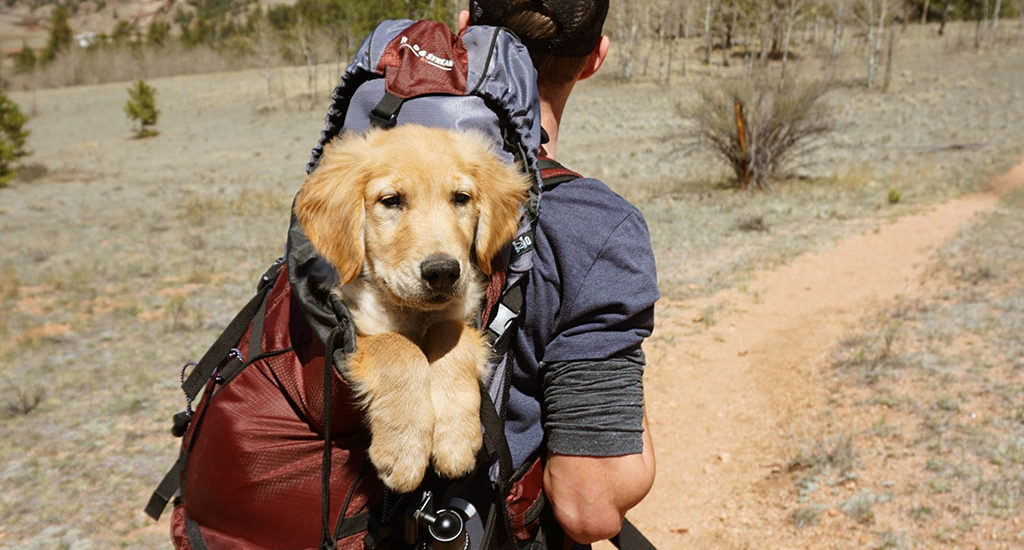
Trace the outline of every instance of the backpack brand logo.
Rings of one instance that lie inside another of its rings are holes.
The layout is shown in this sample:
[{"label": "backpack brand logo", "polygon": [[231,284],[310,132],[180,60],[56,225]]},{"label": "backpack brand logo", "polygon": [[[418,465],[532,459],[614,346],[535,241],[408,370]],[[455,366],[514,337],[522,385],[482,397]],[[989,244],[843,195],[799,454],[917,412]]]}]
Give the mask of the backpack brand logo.
[{"label": "backpack brand logo", "polygon": [[410,43],[407,36],[402,36],[399,45],[399,49],[406,48],[413,52],[418,58],[435,67],[447,71],[451,71],[454,65],[454,61],[450,59],[442,58],[435,55],[420,47],[420,45],[415,43]]}]

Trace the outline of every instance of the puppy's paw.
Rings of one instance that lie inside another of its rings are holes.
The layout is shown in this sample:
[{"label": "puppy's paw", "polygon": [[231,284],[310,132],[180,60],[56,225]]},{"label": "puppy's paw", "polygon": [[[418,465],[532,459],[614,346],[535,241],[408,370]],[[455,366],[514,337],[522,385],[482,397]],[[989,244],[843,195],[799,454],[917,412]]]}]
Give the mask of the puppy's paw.
[{"label": "puppy's paw", "polygon": [[476,464],[476,457],[482,445],[482,435],[479,419],[474,415],[465,415],[461,418],[443,417],[439,414],[435,423],[433,449],[431,456],[431,460],[436,471],[444,477],[453,479],[462,477],[472,472]]},{"label": "puppy's paw", "polygon": [[399,493],[406,493],[415,490],[421,483],[430,459],[430,442],[416,441],[410,438],[380,437],[374,435],[368,453],[371,461],[378,471],[378,475],[387,487]]}]

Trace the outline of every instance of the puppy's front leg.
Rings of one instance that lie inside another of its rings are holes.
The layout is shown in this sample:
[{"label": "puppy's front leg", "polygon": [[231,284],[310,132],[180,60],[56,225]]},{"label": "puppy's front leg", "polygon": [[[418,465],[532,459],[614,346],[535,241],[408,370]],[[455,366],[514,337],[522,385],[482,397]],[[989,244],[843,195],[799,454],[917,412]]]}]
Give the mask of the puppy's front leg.
[{"label": "puppy's front leg", "polygon": [[482,435],[479,417],[480,402],[479,381],[483,376],[486,365],[486,351],[477,331],[459,322],[445,321],[432,326],[426,334],[424,349],[430,365],[430,394],[435,414],[432,461],[437,472],[449,478],[458,478],[471,472],[475,466],[477,453],[482,445]]},{"label": "puppy's front leg", "polygon": [[378,472],[380,477],[389,488],[401,493],[413,491],[421,482],[430,459],[435,417],[430,395],[426,390],[429,384],[429,366],[423,351],[409,339],[395,332],[362,336],[357,340],[357,350],[350,364],[348,376],[363,399],[372,438],[368,455]]}]

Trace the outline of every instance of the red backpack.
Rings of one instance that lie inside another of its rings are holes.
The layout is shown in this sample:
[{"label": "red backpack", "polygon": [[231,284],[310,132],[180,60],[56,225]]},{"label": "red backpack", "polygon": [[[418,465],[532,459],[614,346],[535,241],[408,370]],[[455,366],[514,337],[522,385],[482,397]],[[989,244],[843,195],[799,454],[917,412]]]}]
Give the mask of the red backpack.
[{"label": "red backpack", "polygon": [[[302,549],[421,548],[426,540],[431,548],[472,549],[563,548],[563,535],[544,505],[542,456],[528,461],[515,472],[503,431],[504,402],[496,405],[488,388],[481,386],[481,420],[485,439],[474,474],[454,482],[428,475],[418,492],[401,495],[386,490],[366,457],[369,435],[347,385],[336,369],[354,349],[355,335],[344,304],[329,291],[333,273],[316,255],[293,218],[287,254],[262,276],[257,292],[199,361],[185,366],[181,374],[187,409],[175,416],[172,432],[183,439],[179,456],[145,508],[155,520],[173,499],[172,538],[176,549]],[[496,263],[480,324],[500,360],[491,388],[505,386],[509,373],[502,367],[513,323],[521,307],[542,180],[550,185],[580,176],[535,156],[541,142],[533,70],[527,52],[507,30],[475,26],[457,37],[440,22],[384,22],[364,42],[334,94],[325,129],[306,171],[314,170],[324,144],[344,130],[406,123],[457,124],[449,118],[462,115],[466,124],[481,124],[503,143],[503,151],[538,176],[520,233]],[[457,78],[425,68],[448,65],[435,60],[454,60]],[[627,522],[620,536],[625,547],[637,533]]]}]

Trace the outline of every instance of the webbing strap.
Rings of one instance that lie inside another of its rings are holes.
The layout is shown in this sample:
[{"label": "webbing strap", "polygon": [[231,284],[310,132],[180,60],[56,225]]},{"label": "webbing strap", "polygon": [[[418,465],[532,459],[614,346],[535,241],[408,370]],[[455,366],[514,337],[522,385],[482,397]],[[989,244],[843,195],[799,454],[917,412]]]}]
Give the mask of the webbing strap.
[{"label": "webbing strap", "polygon": [[281,267],[282,263],[275,263],[263,277],[264,283],[259,286],[256,294],[233,319],[225,330],[199,361],[182,385],[182,389],[190,400],[195,398],[205,385],[214,371],[228,355],[232,348],[238,343],[259,310],[264,297],[272,287],[277,274]]},{"label": "webbing strap", "polygon": [[[520,278],[509,288],[504,293],[493,309],[492,317],[487,323],[485,329],[492,341],[492,347],[497,348],[510,327],[521,311],[524,299],[523,285],[526,278]],[[555,161],[547,157],[542,157],[537,161],[544,188],[549,189],[565,182],[580,178],[580,174],[565,168]],[[518,256],[529,252],[534,247],[534,232],[530,230],[513,241],[512,258],[508,261],[509,265],[513,264]]]},{"label": "webbing strap", "polygon": [[[199,361],[182,385],[182,389],[189,401],[193,400],[244,334],[253,318],[263,309],[265,300],[281,269],[283,262],[279,259],[263,275],[255,295],[234,318],[225,330]],[[165,475],[147,503],[145,513],[153,519],[158,520],[167,504],[180,488],[180,478],[184,465],[184,453],[183,448],[175,462]]]},{"label": "webbing strap", "polygon": [[181,472],[182,470],[184,454],[180,452],[178,458],[164,477],[152,495],[145,509],[145,513],[154,520],[158,520],[162,514],[167,504],[179,489]]},{"label": "webbing strap", "polygon": [[559,184],[581,178],[581,175],[564,167],[556,161],[547,157],[542,157],[538,159],[538,168],[540,171],[544,190],[548,190],[555,187]]},{"label": "webbing strap", "polygon": [[194,520],[186,516],[185,519],[185,524],[186,534],[192,550],[209,550],[205,542],[199,529],[199,524]]},{"label": "webbing strap", "polygon": [[503,423],[497,412],[496,408],[485,386],[481,382],[480,387],[481,402],[480,407],[481,422],[484,428],[484,445],[488,455],[492,458],[497,457],[499,466],[499,490],[502,500],[508,490],[513,471],[513,464],[510,450],[505,437]]},{"label": "webbing strap", "polygon": [[620,550],[656,550],[655,546],[627,519],[623,518],[622,528],[619,534],[609,540]]}]

